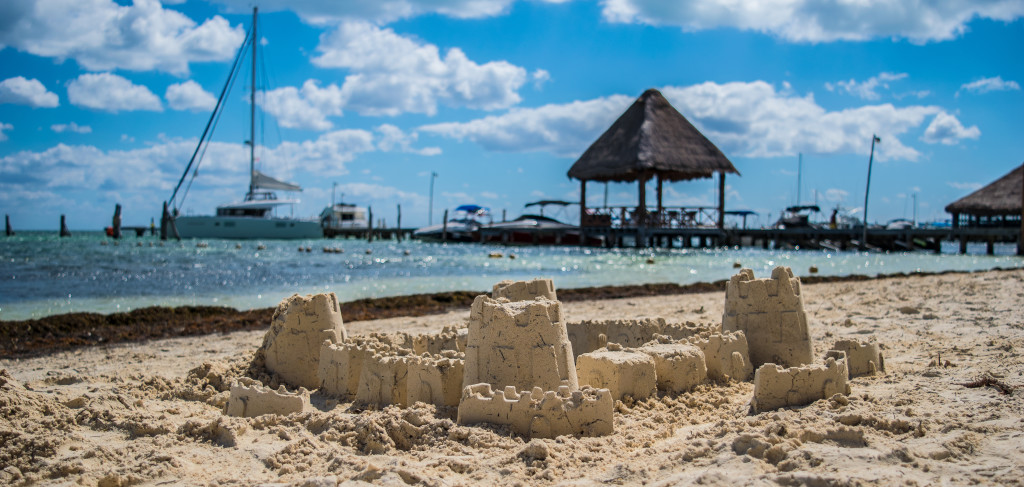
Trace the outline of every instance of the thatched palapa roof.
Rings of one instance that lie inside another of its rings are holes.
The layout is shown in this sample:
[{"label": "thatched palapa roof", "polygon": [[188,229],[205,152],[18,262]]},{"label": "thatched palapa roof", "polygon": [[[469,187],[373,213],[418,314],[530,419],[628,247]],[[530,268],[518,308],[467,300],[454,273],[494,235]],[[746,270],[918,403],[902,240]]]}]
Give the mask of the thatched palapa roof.
[{"label": "thatched palapa roof", "polygon": [[648,89],[581,155],[568,172],[570,178],[593,181],[645,181],[656,175],[667,181],[676,181],[711,177],[716,173],[739,173],[722,152],[671,105],[658,90]]},{"label": "thatched palapa roof", "polygon": [[980,189],[946,206],[945,211],[952,213],[966,214],[984,216],[1021,214],[1022,204],[1022,186],[1024,175],[1024,165],[1021,165],[999,179]]}]

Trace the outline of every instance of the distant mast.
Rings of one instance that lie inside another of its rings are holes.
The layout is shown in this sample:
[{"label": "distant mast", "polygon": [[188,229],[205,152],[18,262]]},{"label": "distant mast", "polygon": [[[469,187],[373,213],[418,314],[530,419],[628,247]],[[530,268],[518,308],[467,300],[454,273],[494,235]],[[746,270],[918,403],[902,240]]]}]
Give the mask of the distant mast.
[{"label": "distant mast", "polygon": [[255,189],[255,169],[254,165],[255,135],[255,119],[256,91],[255,87],[256,81],[257,43],[257,15],[258,7],[254,7],[253,12],[251,45],[252,51],[251,83],[250,104],[250,181],[249,194],[251,198]]}]

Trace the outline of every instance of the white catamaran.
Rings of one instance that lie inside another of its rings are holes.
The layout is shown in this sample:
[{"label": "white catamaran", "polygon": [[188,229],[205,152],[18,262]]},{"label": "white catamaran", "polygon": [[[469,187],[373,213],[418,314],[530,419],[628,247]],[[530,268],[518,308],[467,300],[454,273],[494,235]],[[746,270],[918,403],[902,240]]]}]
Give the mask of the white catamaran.
[{"label": "white catamaran", "polygon": [[[172,215],[166,215],[181,238],[275,239],[299,239],[323,237],[323,231],[318,220],[313,218],[305,219],[274,215],[274,210],[279,207],[298,204],[298,199],[280,199],[270,190],[291,191],[301,191],[301,186],[275,179],[255,170],[256,62],[258,58],[257,9],[254,7],[252,26],[250,32],[235,58],[234,64],[205,130],[191,159],[169,200],[175,209]],[[247,46],[252,49],[252,73],[250,99],[250,138],[249,142],[250,182],[248,190],[243,201],[218,206],[215,215],[180,215],[178,207],[173,205],[184,180],[193,167],[198,167],[204,145],[222,109],[225,96],[241,68],[241,59]]]}]

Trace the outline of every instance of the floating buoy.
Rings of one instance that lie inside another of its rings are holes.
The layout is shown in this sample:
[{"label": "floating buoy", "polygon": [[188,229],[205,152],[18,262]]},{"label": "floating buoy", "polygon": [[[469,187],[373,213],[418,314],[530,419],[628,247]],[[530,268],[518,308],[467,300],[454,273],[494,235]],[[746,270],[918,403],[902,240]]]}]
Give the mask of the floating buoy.
[{"label": "floating buoy", "polygon": [[741,268],[742,266],[742,265],[739,261],[733,263],[733,268]]},{"label": "floating buoy", "polygon": [[513,260],[517,258],[516,254],[512,253],[509,254],[509,259],[513,259]]},{"label": "floating buoy", "polygon": [[243,246],[239,243],[236,243],[235,248],[237,249],[241,249],[242,247]]},{"label": "floating buoy", "polygon": [[297,252],[302,252],[306,249],[302,246],[299,246],[297,250],[299,251]]},{"label": "floating buoy", "polygon": [[500,252],[490,252],[489,254],[489,258],[503,258],[503,254]]},{"label": "floating buoy", "polygon": [[372,254],[372,249],[367,249],[365,252],[367,255]]},{"label": "floating buoy", "polygon": [[816,273],[818,272],[818,268],[817,267],[812,265],[809,269],[810,273]]},{"label": "floating buoy", "polygon": [[305,249],[306,252],[308,253],[312,252],[312,248],[309,246],[308,245]]},{"label": "floating buoy", "polygon": [[150,247],[154,247],[154,243],[153,242],[149,242],[148,246]]},{"label": "floating buoy", "polygon": [[266,246],[262,244],[258,244],[256,248],[258,250],[265,250],[266,248]]},{"label": "floating buoy", "polygon": [[141,242],[137,242],[137,246],[136,244],[137,247],[142,247],[143,245],[143,243]]},{"label": "floating buoy", "polygon": [[332,253],[335,251],[331,248],[327,247],[323,247],[322,250],[323,253]]},{"label": "floating buoy", "polygon": [[198,248],[205,248],[209,247],[209,244],[206,242],[200,242],[196,244],[197,249]]},{"label": "floating buoy", "polygon": [[647,257],[646,263],[649,264],[653,264],[655,263],[655,259],[652,257],[648,258]]},{"label": "floating buoy", "polygon": [[403,255],[406,255],[407,256],[411,254],[412,253],[408,250],[404,250]]}]

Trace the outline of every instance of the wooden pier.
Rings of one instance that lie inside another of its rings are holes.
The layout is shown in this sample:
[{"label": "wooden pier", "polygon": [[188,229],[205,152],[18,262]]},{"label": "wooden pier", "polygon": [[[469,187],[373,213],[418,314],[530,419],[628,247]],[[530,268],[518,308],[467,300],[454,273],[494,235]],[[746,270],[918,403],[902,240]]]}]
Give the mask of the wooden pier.
[{"label": "wooden pier", "polygon": [[340,229],[328,228],[324,228],[324,238],[332,238],[378,240],[386,240],[393,239],[399,241],[412,238],[415,228],[407,228],[392,227],[388,228],[346,228]]},{"label": "wooden pier", "polygon": [[[943,241],[957,242],[959,253],[966,253],[968,243],[984,243],[988,254],[993,254],[995,243],[1016,243],[1020,237],[1020,229],[1007,227],[979,228],[952,228],[868,229],[866,242],[862,242],[863,232],[861,228],[842,229],[812,228],[766,229],[724,229],[699,227],[689,228],[643,228],[587,227],[584,234],[586,241],[605,247],[702,248],[733,246],[772,249],[851,250],[864,249],[891,251],[924,250],[939,253]],[[581,235],[577,227],[557,231],[547,230],[537,235],[536,242],[543,244],[578,244]],[[512,239],[502,234],[504,230],[486,229],[481,232],[480,242],[509,243]]]}]

